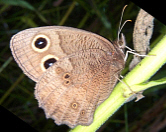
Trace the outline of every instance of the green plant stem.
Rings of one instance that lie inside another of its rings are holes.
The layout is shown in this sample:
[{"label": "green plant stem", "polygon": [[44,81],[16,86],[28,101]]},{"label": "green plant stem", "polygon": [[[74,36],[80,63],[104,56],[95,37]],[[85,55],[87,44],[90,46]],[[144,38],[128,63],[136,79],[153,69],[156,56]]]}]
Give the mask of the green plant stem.
[{"label": "green plant stem", "polygon": [[20,82],[25,76],[24,74],[21,74],[17,80],[15,82],[5,93],[0,99],[0,104],[2,104],[7,97],[10,96],[11,93],[14,89]]},{"label": "green plant stem", "polygon": [[[164,36],[162,40],[157,44],[149,54],[150,55],[155,55],[153,56],[148,56],[146,57],[122,80],[125,83],[119,82],[116,86],[108,99],[103,102],[96,110],[94,115],[94,119],[93,123],[89,126],[80,126],[80,125],[71,130],[73,132],[93,132],[97,130],[108,118],[124,104],[128,97],[129,97],[133,94],[135,94],[131,91],[138,92],[144,90],[148,88],[151,86],[159,85],[160,84],[154,81],[152,82],[154,83],[149,83],[152,85],[144,85],[147,87],[142,87],[143,82],[144,83],[145,82],[157,72],[161,67],[161,66],[165,64],[166,60],[166,36]],[[160,82],[166,83],[166,80],[164,79],[162,80],[161,78]],[[141,87],[138,87],[139,83],[141,86]],[[124,84],[127,84],[129,87],[128,87]],[[138,86],[137,87],[133,87],[136,86]]]},{"label": "green plant stem", "polygon": [[58,25],[60,26],[64,25],[64,24],[71,13],[74,8],[76,4],[76,2],[74,0],[71,5],[62,19]]},{"label": "green plant stem", "polygon": [[5,62],[0,68],[0,73],[8,66],[13,59],[12,57],[9,57],[7,61],[5,61]]}]

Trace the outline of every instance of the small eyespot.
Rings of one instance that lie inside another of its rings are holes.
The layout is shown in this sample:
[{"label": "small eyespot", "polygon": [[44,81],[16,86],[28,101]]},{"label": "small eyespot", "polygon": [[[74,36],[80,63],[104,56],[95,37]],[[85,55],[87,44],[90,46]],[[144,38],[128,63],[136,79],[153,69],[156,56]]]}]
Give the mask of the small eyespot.
[{"label": "small eyespot", "polygon": [[67,79],[70,77],[69,73],[65,73],[64,78]]},{"label": "small eyespot", "polygon": [[84,115],[85,113],[85,111],[83,109],[81,112],[81,115]]},{"label": "small eyespot", "polygon": [[62,67],[57,67],[55,70],[55,72],[58,74],[62,74],[60,73],[64,72],[64,69],[60,68]]},{"label": "small eyespot", "polygon": [[70,85],[72,83],[70,73],[64,73],[62,77],[62,78],[64,81],[63,85],[64,84],[66,86]]},{"label": "small eyespot", "polygon": [[71,106],[73,109],[77,109],[78,107],[78,103],[75,102],[71,104]]},{"label": "small eyespot", "polygon": [[57,60],[55,58],[51,58],[47,60],[44,62],[44,66],[46,70],[47,69],[54,64]]},{"label": "small eyespot", "polygon": [[42,49],[46,47],[47,45],[47,40],[44,38],[41,37],[39,38],[35,41],[35,47],[39,49]]},{"label": "small eyespot", "polygon": [[65,80],[64,83],[65,86],[67,86],[72,83],[71,82],[70,80]]}]

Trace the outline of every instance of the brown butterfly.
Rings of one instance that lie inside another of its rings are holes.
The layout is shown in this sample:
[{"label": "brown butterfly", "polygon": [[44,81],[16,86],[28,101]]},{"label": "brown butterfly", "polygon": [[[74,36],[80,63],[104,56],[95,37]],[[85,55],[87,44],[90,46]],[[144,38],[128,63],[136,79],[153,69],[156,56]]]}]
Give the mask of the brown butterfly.
[{"label": "brown butterfly", "polygon": [[72,128],[78,125],[90,125],[93,121],[93,117],[95,109],[105,100],[108,98],[111,93],[119,75],[125,64],[124,57],[123,48],[119,44],[124,42],[123,38],[119,41],[111,42],[100,36],[96,34],[86,31],[74,28],[69,27],[57,26],[47,26],[45,27],[41,27],[28,29],[20,32],[12,37],[10,44],[10,46],[13,55],[16,61],[26,75],[30,78],[36,82],[35,92],[35,96],[39,103],[39,107],[43,108],[45,112],[47,118],[51,118],[54,119],[56,124],[66,124]]}]

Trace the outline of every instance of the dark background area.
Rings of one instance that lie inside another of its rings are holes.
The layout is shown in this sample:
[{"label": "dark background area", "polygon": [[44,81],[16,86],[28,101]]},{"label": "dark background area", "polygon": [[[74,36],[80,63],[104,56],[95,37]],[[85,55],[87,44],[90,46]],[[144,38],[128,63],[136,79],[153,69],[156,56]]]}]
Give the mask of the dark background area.
[{"label": "dark background area", "polygon": [[[132,41],[132,36],[134,24],[137,15],[140,8],[132,2],[125,0],[49,0],[35,0],[21,1],[23,2],[12,0],[0,0],[0,105],[7,109],[15,115],[38,131],[42,132],[63,131],[68,131],[69,129],[66,125],[56,126],[52,119],[46,119],[43,110],[38,107],[37,101],[34,97],[34,89],[35,83],[23,74],[21,70],[13,59],[9,47],[11,36],[24,29],[35,27],[53,25],[61,25],[84,29],[98,34],[110,40],[115,40],[117,37],[117,30],[118,32],[120,18],[123,7],[127,4],[129,4],[124,13],[123,20],[132,20],[132,22],[127,22],[122,31],[126,37],[127,45],[131,48],[133,48]],[[166,104],[166,85],[161,85],[159,86],[153,87],[144,91],[145,98],[144,98],[138,102],[131,101],[120,108],[98,131],[111,132],[124,132],[125,130],[126,122],[128,122],[128,131],[133,132],[146,132],[158,130],[158,131],[162,132],[166,131],[166,112],[165,108]],[[153,48],[158,41],[165,35],[166,31],[165,25],[155,19],[153,35],[151,41],[151,48]],[[159,79],[166,76],[166,71],[164,65],[150,80],[153,80]],[[132,58],[131,54],[127,61],[123,74],[129,73],[128,66]],[[128,119],[124,118],[127,113]],[[4,114],[8,119],[11,118]],[[10,121],[8,125],[10,128]],[[4,121],[0,118],[1,122]]]}]

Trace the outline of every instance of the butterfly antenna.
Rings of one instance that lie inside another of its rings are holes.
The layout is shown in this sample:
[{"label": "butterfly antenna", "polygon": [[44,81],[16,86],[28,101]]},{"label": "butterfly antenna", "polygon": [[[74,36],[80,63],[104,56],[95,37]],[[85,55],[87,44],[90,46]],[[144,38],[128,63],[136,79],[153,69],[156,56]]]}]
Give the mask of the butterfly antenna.
[{"label": "butterfly antenna", "polygon": [[[125,5],[122,11],[120,20],[118,32],[117,37],[118,35],[118,42],[119,40],[119,36],[122,29],[121,25],[124,12],[124,11],[127,6],[128,5]],[[123,25],[124,27],[124,24]]]},{"label": "butterfly antenna", "polygon": [[118,34],[119,32],[118,37],[120,33],[125,24],[129,21],[132,22],[132,20],[126,20],[123,24],[119,30]]}]

